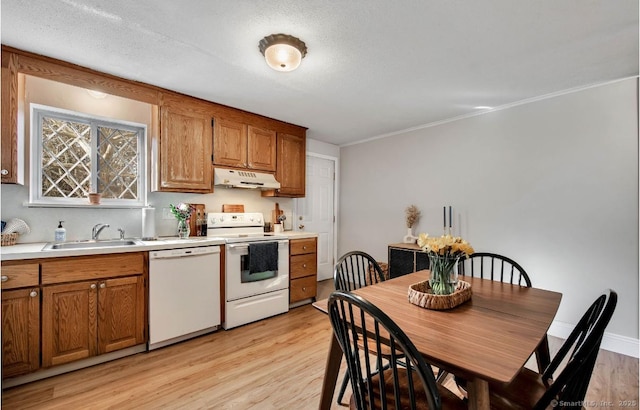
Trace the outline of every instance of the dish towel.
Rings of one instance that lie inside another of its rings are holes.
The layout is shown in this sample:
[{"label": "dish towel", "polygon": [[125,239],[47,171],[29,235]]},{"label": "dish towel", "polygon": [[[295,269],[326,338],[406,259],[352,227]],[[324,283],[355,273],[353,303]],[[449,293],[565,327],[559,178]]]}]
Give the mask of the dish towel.
[{"label": "dish towel", "polygon": [[277,271],[278,267],[278,242],[258,242],[254,243],[249,243],[248,247],[249,267],[249,272],[250,274],[268,271]]}]

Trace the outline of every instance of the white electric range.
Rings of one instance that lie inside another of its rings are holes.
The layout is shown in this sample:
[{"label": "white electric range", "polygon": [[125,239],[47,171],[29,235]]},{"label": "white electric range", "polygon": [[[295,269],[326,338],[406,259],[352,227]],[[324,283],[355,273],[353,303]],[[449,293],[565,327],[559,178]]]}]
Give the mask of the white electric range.
[{"label": "white electric range", "polygon": [[225,316],[222,327],[228,329],[286,312],[289,308],[289,241],[287,236],[264,232],[264,216],[260,213],[209,213],[207,217],[207,236],[220,238],[225,241]]}]

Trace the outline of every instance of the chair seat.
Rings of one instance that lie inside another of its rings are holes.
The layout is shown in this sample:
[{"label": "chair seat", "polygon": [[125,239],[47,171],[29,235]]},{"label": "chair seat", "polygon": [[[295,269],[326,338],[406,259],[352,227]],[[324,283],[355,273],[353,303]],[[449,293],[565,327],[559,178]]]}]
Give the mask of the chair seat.
[{"label": "chair seat", "polygon": [[523,368],[510,384],[490,384],[489,388],[491,408],[496,410],[531,409],[535,406],[539,399],[543,396],[547,389],[542,379],[542,375],[526,368]]},{"label": "chair seat", "polygon": [[[458,410],[467,409],[466,403],[452,392],[442,385],[438,384],[438,389],[442,402],[442,409],[449,409]],[[426,394],[418,375],[414,373],[413,378],[413,382],[416,394],[416,410],[422,410],[430,409],[427,404]],[[395,409],[393,379],[393,371],[390,369],[383,371],[385,383],[385,390],[387,393],[387,407],[390,409]],[[379,395],[379,381],[380,373],[372,377],[375,401],[374,406],[370,406],[368,398],[366,398],[367,402],[367,408],[379,409],[382,407],[378,399]],[[399,381],[400,389],[404,391],[408,391],[408,385],[409,381],[406,372],[402,371],[399,374]],[[401,409],[411,409],[411,405],[408,393],[403,393],[401,396]],[[356,405],[352,395],[349,406],[351,410],[356,410]]]}]

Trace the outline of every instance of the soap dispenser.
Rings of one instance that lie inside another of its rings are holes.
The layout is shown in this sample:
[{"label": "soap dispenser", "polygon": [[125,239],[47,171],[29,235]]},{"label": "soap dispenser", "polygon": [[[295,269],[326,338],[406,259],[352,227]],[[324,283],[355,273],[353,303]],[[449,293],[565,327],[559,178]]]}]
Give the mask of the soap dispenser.
[{"label": "soap dispenser", "polygon": [[59,221],[59,225],[58,226],[55,230],[55,242],[62,242],[66,241],[66,230],[62,225],[63,221]]}]

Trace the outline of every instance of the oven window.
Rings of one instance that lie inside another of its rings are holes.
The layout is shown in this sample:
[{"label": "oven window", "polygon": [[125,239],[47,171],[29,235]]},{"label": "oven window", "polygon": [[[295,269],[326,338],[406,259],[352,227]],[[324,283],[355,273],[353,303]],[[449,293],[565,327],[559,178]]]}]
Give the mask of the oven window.
[{"label": "oven window", "polygon": [[250,273],[249,268],[249,259],[248,255],[240,255],[241,273],[241,283],[245,283],[254,282],[265,280],[273,278],[277,276],[277,270],[273,271],[269,271]]}]

